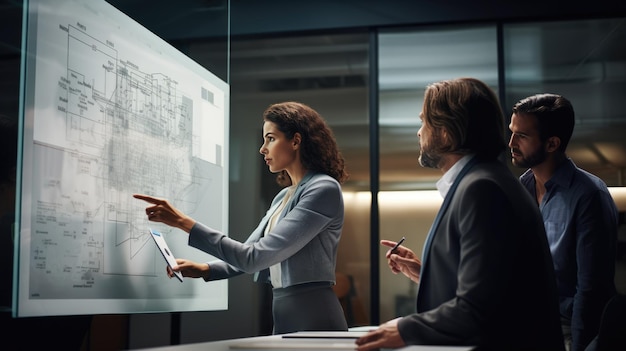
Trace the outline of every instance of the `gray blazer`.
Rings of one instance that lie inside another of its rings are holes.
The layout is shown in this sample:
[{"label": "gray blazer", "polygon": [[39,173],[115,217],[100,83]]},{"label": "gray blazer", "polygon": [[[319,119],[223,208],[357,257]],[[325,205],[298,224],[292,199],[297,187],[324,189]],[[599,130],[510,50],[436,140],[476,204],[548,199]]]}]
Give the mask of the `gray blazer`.
[{"label": "gray blazer", "polygon": [[449,206],[440,208],[441,222],[431,232],[430,246],[426,246],[416,303],[418,312],[398,320],[399,334],[407,344],[456,345],[475,345],[482,349],[507,350],[563,350],[555,275],[541,215],[533,200],[518,180],[504,164],[495,161],[472,164],[450,198]]},{"label": "gray blazer", "polygon": [[258,280],[263,282],[268,281],[270,266],[281,263],[282,287],[304,283],[326,281],[334,283],[337,251],[344,220],[344,205],[340,184],[333,178],[328,175],[308,172],[298,185],[293,196],[282,212],[271,232],[263,236],[264,231],[270,217],[287,192],[287,188],[281,190],[274,199],[269,209],[256,228],[244,243],[232,239],[220,232],[197,222],[190,232],[189,245],[216,257],[221,261],[209,262],[210,268],[209,280],[225,279],[244,273],[258,273]]}]

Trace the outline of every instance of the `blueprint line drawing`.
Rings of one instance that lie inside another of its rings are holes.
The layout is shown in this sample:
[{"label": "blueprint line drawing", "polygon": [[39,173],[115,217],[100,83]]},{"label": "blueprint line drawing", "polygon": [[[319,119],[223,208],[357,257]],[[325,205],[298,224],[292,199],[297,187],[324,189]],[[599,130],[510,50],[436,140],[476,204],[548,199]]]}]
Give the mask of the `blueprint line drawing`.
[{"label": "blueprint line drawing", "polygon": [[[168,199],[179,208],[199,221],[223,230],[227,224],[228,118],[227,106],[228,86],[204,70],[167,55],[172,51],[152,36],[139,32],[144,38],[135,38],[107,27],[98,16],[111,10],[107,7],[97,15],[72,5],[76,0],[67,0],[67,5],[77,12],[75,20],[70,11],[64,16],[45,17],[45,10],[39,17],[35,76],[33,85],[32,128],[25,131],[25,154],[33,157],[23,160],[25,170],[22,215],[22,263],[28,262],[27,288],[19,292],[34,300],[75,299],[127,299],[148,298],[163,299],[172,294],[193,296],[198,285],[191,282],[154,289],[166,277],[163,262],[148,230],[151,225],[161,231],[174,251],[181,257],[207,260],[207,255],[200,256],[187,247],[185,232],[147,222],[144,210],[147,204],[132,197],[133,193],[143,193]],[[133,39],[142,39],[142,45],[136,45]]]}]

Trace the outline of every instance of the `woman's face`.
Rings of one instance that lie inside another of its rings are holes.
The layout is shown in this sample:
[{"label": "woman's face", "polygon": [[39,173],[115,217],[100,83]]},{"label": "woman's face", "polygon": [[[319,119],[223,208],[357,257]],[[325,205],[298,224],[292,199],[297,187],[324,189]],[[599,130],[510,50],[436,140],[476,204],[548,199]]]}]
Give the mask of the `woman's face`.
[{"label": "woman's face", "polygon": [[275,123],[266,121],[263,126],[263,143],[260,148],[259,152],[264,156],[265,163],[269,168],[270,172],[275,173],[288,169],[296,162],[298,149],[295,139],[288,139],[277,127]]}]

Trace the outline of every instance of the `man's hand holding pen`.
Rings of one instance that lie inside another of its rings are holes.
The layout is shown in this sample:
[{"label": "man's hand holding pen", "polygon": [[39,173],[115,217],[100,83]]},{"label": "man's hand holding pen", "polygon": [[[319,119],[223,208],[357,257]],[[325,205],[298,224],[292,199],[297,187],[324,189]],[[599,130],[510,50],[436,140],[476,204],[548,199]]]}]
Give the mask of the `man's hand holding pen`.
[{"label": "man's hand holding pen", "polygon": [[419,283],[420,272],[421,268],[421,260],[417,257],[413,251],[400,244],[404,241],[404,237],[398,242],[387,240],[381,240],[380,244],[391,248],[386,254],[389,267],[394,274],[402,273],[416,283]]}]

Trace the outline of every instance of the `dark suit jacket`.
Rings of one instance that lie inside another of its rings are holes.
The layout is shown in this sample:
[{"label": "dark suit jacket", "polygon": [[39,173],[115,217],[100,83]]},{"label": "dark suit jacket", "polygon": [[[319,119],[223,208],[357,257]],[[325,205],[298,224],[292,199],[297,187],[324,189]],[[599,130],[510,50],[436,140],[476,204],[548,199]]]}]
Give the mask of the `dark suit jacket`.
[{"label": "dark suit jacket", "polygon": [[474,163],[460,182],[441,218],[441,222],[433,234],[427,260],[423,262],[417,299],[417,313],[401,318],[398,323],[399,331],[406,344],[455,345],[475,345],[483,349],[512,350],[516,349],[535,350],[563,350],[555,275],[541,215],[535,203],[519,181],[504,164],[496,161]]}]

